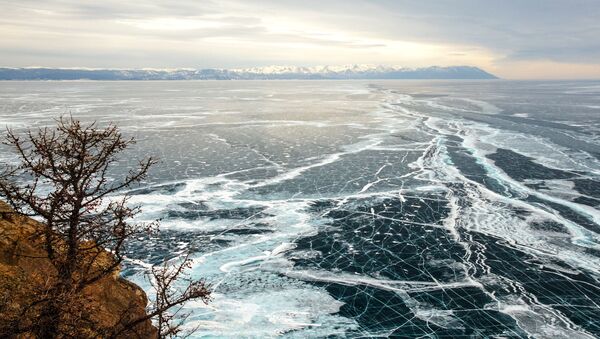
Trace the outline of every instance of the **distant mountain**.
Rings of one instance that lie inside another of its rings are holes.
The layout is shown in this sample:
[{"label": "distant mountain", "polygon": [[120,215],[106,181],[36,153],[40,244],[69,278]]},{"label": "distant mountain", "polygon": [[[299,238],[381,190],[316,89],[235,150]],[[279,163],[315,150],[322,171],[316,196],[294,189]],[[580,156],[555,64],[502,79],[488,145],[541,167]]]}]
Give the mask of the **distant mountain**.
[{"label": "distant mountain", "polygon": [[356,79],[497,79],[497,77],[477,67],[466,66],[411,68],[388,66],[351,65],[349,66],[323,66],[309,67],[287,66],[276,66],[236,69],[183,69],[165,70],[143,69],[67,69],[45,68],[0,68],[0,80],[141,80],[245,80],[298,79],[329,79],[333,80]]},{"label": "distant mountain", "polygon": [[421,68],[408,68],[392,66],[351,65],[349,66],[324,66],[308,67],[286,66],[275,66],[255,68],[234,69],[230,70],[240,78],[257,79],[497,79],[497,77],[476,67],[464,66],[440,67],[436,66]]}]

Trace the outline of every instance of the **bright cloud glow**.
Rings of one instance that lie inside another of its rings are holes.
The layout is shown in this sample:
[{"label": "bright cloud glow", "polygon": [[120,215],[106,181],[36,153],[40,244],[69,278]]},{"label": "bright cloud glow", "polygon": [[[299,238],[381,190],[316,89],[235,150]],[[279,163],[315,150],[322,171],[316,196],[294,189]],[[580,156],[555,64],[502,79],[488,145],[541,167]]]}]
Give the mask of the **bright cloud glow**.
[{"label": "bright cloud glow", "polygon": [[202,29],[212,29],[226,27],[226,24],[215,20],[189,19],[175,18],[154,18],[156,19],[142,20],[125,20],[117,21],[117,23],[128,25],[145,30],[158,31],[182,31]]}]

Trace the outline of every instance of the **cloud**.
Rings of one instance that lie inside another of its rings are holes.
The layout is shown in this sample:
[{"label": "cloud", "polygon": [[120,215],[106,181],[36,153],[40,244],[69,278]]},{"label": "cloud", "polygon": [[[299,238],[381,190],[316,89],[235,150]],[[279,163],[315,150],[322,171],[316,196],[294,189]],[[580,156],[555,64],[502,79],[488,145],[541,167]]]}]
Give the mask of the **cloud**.
[{"label": "cloud", "polygon": [[[595,0],[487,0],[447,0],[429,1],[395,0],[303,0],[273,0],[253,1],[231,0],[208,1],[186,0],[106,1],[58,0],[0,0],[0,51],[6,66],[26,66],[25,62],[51,66],[81,66],[94,67],[110,63],[115,67],[237,67],[264,65],[273,62],[289,64],[381,63],[417,66],[428,64],[471,64],[509,74],[510,64],[541,61],[555,65],[566,64],[598,65],[600,58],[600,3]],[[101,60],[93,55],[111,56]]]}]

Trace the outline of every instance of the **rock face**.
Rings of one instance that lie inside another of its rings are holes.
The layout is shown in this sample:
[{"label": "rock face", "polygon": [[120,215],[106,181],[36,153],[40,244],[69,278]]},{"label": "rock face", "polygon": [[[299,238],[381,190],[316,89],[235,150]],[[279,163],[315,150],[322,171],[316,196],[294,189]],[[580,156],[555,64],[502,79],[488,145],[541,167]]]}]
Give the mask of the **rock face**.
[{"label": "rock face", "polygon": [[[0,319],[5,321],[13,317],[30,299],[32,293],[41,288],[56,275],[54,267],[44,254],[42,243],[38,232],[42,229],[41,224],[34,220],[12,212],[4,203],[0,202],[0,246]],[[101,337],[96,329],[111,329],[118,325],[123,314],[132,319],[144,316],[147,303],[147,296],[140,287],[121,278],[116,271],[114,275],[105,277],[85,288],[83,292],[86,302],[85,307],[89,310],[93,310],[90,315],[94,330],[83,329],[90,337]],[[121,338],[156,338],[158,333],[149,320],[141,323],[137,326],[134,333],[124,333]],[[18,337],[24,338],[35,338],[26,332]],[[34,317],[24,320],[31,322],[36,321]]]}]

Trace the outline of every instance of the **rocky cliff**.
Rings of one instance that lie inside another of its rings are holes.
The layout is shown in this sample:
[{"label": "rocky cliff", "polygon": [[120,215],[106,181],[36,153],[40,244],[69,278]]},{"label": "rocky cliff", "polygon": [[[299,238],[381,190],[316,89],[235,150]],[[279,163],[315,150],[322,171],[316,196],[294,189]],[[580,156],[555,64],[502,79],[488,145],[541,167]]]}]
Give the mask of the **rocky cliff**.
[{"label": "rocky cliff", "polygon": [[[36,311],[26,311],[23,306],[30,305],[34,296],[40,298],[38,294],[46,288],[56,274],[55,269],[45,255],[40,235],[41,224],[32,219],[9,212],[0,212],[0,319],[6,323],[11,319],[18,319],[23,326],[36,321]],[[84,333],[90,337],[102,337],[103,330],[109,330],[117,327],[124,318],[134,319],[145,315],[145,309],[147,302],[146,294],[140,287],[121,278],[118,271],[113,275],[105,277],[84,289],[83,294],[84,306],[86,310],[92,310],[89,325],[83,324],[78,333]],[[124,338],[136,337],[145,338],[157,338],[156,330],[149,321],[144,321],[136,327],[135,332],[126,333],[120,336]],[[32,338],[31,334],[25,333],[17,337]],[[106,259],[110,257],[106,252]]]}]

